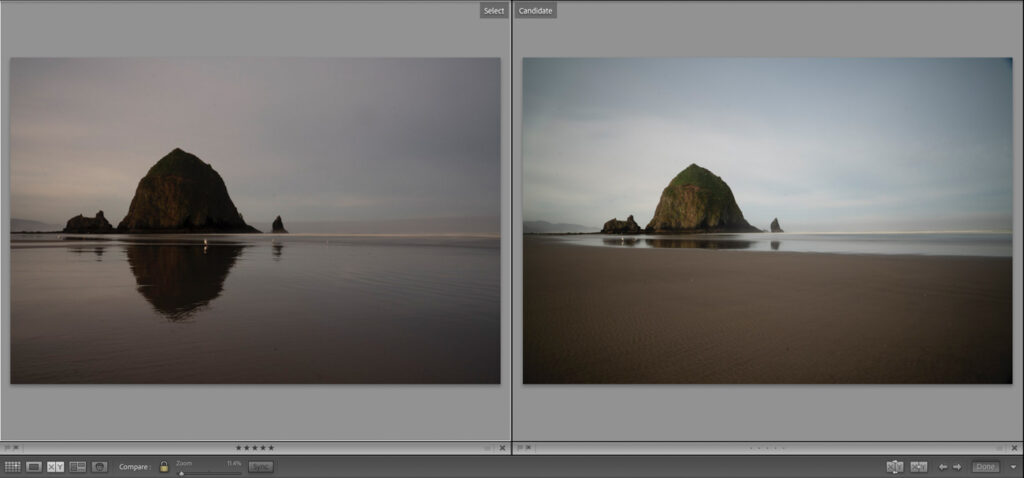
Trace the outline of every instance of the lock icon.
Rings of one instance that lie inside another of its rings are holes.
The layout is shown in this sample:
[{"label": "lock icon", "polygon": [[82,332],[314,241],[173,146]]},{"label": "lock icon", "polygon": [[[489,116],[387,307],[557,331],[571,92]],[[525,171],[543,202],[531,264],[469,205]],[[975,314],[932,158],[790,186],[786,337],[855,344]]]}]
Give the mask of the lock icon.
[{"label": "lock icon", "polygon": [[167,461],[161,461],[159,465],[159,472],[161,473],[165,473],[169,472],[169,466]]}]

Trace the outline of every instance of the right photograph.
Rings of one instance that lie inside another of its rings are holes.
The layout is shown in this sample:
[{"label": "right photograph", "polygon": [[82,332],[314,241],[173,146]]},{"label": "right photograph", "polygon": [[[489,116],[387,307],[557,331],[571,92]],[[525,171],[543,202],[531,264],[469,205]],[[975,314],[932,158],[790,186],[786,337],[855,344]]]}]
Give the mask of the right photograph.
[{"label": "right photograph", "polygon": [[1010,58],[526,58],[522,70],[522,199],[523,382],[534,384],[1013,384],[1013,70]]}]

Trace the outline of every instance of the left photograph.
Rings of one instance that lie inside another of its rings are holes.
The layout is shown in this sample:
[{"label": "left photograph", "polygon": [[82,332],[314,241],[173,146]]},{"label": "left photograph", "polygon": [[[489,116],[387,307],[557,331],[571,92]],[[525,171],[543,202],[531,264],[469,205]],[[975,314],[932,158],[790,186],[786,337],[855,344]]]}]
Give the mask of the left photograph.
[{"label": "left photograph", "polygon": [[10,381],[14,384],[499,384],[501,380],[501,84],[498,58],[17,58],[10,61]]}]

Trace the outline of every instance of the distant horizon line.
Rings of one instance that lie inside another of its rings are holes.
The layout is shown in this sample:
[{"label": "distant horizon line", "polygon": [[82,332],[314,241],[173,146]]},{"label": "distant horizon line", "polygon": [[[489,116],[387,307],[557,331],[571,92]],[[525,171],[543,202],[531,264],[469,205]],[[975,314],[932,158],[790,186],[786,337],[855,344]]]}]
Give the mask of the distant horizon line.
[{"label": "distant horizon line", "polygon": [[[386,219],[320,219],[316,220],[300,219],[292,219],[287,221],[288,223],[301,224],[330,224],[363,223],[407,222],[445,220],[500,220],[501,216],[499,213],[495,215],[476,215],[454,216],[436,216],[410,217]],[[48,225],[59,225],[66,222],[66,220],[54,222],[20,217],[16,217],[12,215],[7,222],[19,221],[36,223]],[[246,221],[246,223],[256,224],[267,223],[269,224],[275,221],[277,217],[281,217],[282,221],[285,222],[285,216],[279,215],[274,218],[263,220]],[[88,216],[84,213],[78,213],[89,218],[95,216]]]}]

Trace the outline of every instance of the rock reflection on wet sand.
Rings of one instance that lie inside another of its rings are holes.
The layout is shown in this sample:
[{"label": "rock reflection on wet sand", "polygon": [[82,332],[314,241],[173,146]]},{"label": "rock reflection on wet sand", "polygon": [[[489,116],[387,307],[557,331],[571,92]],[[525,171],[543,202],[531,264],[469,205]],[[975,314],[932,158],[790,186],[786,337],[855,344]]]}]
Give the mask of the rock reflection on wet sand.
[{"label": "rock reflection on wet sand", "polygon": [[170,320],[181,320],[189,318],[197,310],[207,305],[221,294],[224,282],[233,266],[242,254],[244,245],[218,243],[211,246],[187,245],[130,245],[126,247],[127,261],[137,283],[137,290],[157,311]]}]

